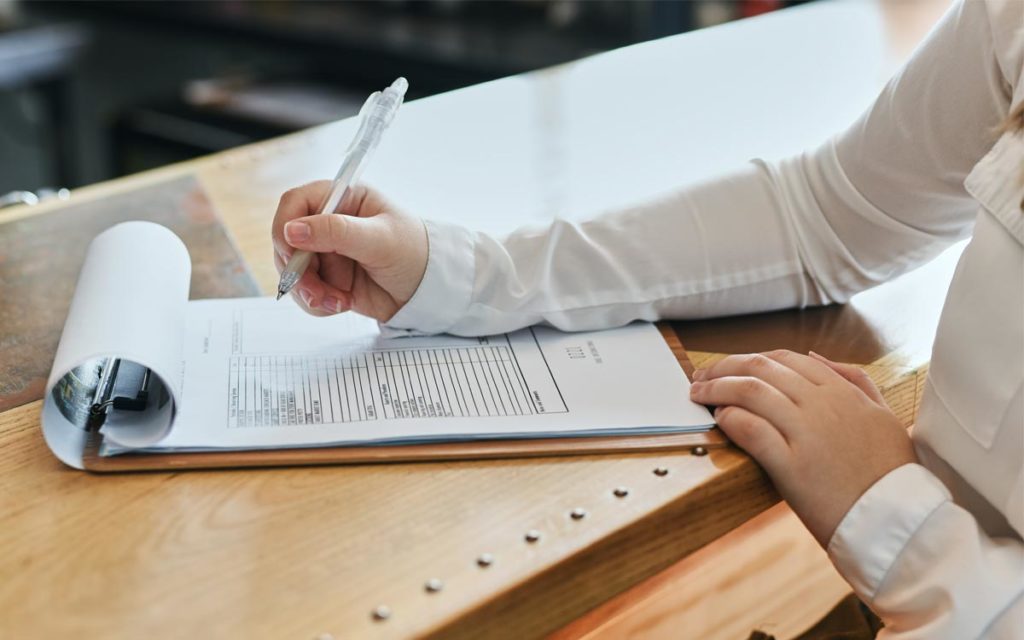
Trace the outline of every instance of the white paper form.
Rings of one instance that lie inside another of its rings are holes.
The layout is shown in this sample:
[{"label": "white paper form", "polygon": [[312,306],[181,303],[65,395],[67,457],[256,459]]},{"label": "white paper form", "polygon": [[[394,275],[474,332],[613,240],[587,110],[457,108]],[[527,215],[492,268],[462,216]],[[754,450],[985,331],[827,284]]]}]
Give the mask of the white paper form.
[{"label": "white paper form", "polygon": [[[577,436],[603,434],[676,432],[707,429],[714,423],[707,409],[688,400],[688,380],[654,325],[638,324],[608,331],[568,334],[540,327],[484,338],[442,336],[383,339],[375,322],[351,313],[324,319],[306,315],[291,302],[259,299],[194,301],[188,304],[182,404],[172,432],[150,450],[194,450],[273,448],[344,444],[401,443],[497,438]],[[124,451],[124,447],[107,447],[106,454]]]}]

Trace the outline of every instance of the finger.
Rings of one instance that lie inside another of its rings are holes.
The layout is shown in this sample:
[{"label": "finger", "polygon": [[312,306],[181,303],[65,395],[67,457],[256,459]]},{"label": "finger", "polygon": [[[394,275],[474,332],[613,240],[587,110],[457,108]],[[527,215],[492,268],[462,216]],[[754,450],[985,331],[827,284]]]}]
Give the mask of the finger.
[{"label": "finger", "polygon": [[770,422],[740,407],[730,406],[717,408],[714,414],[716,423],[733,442],[746,451],[773,475],[778,469],[783,468],[790,447],[784,437]]},{"label": "finger", "polygon": [[815,384],[824,384],[835,380],[837,374],[828,367],[808,356],[784,349],[765,352],[763,355],[790,368]]},{"label": "finger", "polygon": [[307,313],[314,316],[321,317],[328,316],[333,314],[311,305],[311,297],[308,291],[299,287],[295,287],[290,292],[290,297],[298,307]]},{"label": "finger", "polygon": [[331,182],[325,180],[313,182],[287,191],[280,198],[272,226],[272,238],[275,251],[289,256],[292,250],[284,239],[283,231],[284,227],[289,221],[317,213],[317,209],[330,188]]},{"label": "finger", "polygon": [[283,271],[286,266],[286,259],[279,253],[276,250],[274,253],[274,263],[277,270],[279,274]]},{"label": "finger", "polygon": [[372,217],[387,210],[394,210],[380,193],[371,187],[362,184],[358,184],[348,189],[338,207],[337,212],[359,217],[367,218]]},{"label": "finger", "polygon": [[[307,272],[313,271],[327,286],[346,293],[351,293],[353,289],[354,269],[354,262],[350,259],[336,254],[324,253],[313,255]],[[275,251],[275,265],[279,273],[283,272],[285,266],[290,258],[290,255],[281,255]],[[319,263],[318,267],[312,263]]]},{"label": "finger", "polygon": [[370,194],[370,189],[364,185],[358,184],[347,189],[337,208],[336,212],[348,215],[358,216],[362,215],[365,203]]},{"label": "finger", "polygon": [[289,222],[285,227],[285,239],[292,248],[316,252],[334,252],[373,267],[387,257],[393,244],[393,235],[388,224],[379,217],[369,218],[361,218],[345,215],[322,215]]},{"label": "finger", "polygon": [[719,406],[730,405],[743,408],[775,425],[788,438],[789,425],[793,425],[797,410],[795,404],[781,392],[762,380],[752,377],[726,377],[694,382],[691,386],[691,399],[702,404]]},{"label": "finger", "polygon": [[779,390],[796,404],[799,398],[813,392],[815,385],[801,375],[777,361],[760,354],[731,355],[705,369],[694,373],[694,379],[699,381],[731,376],[752,377],[760,379]]},{"label": "finger", "polygon": [[[310,265],[293,287],[290,292],[291,296],[298,306],[304,310],[312,313],[316,308],[315,302],[317,301],[316,293],[321,292],[321,285],[315,281],[316,276],[314,271],[315,261],[311,261]],[[275,265],[280,273],[285,267],[285,263],[281,255],[275,253]]]},{"label": "finger", "polygon": [[321,265],[319,272],[321,277],[324,281],[341,290],[349,292],[353,291],[353,283],[355,263],[349,258],[335,254],[319,254]]},{"label": "finger", "polygon": [[848,364],[834,362],[812,351],[808,355],[826,365],[845,379],[853,384],[868,396],[873,401],[882,406],[888,406],[883,395],[879,389],[864,370],[859,367]]},{"label": "finger", "polygon": [[319,316],[332,315],[351,310],[351,297],[344,293],[326,289],[320,292],[313,286],[296,285],[291,293],[299,306],[311,314]]},{"label": "finger", "polygon": [[279,251],[277,246],[275,244],[274,249],[275,264],[278,268],[279,274],[283,271],[285,266],[290,260],[294,251],[291,247],[286,246],[284,251]]},{"label": "finger", "polygon": [[323,278],[323,259],[330,256],[315,254],[312,258],[309,266],[295,286],[300,289],[300,296],[306,294],[306,303],[311,311],[320,310],[331,314],[340,313],[346,311],[351,307],[352,301],[351,292],[340,289]]},{"label": "finger", "polygon": [[[316,315],[327,315],[344,312],[351,308],[352,300],[350,294],[326,283],[319,277],[317,260],[318,256],[314,256],[314,260],[300,278],[291,291],[293,298],[299,306],[309,313]],[[275,264],[279,271],[283,270],[285,264],[281,256],[275,254]]]},{"label": "finger", "polygon": [[[308,273],[318,274],[321,268],[321,254],[311,254],[305,270],[299,275],[300,279]],[[279,274],[283,273],[286,267],[290,264],[292,256],[290,253],[283,254],[275,250],[274,255],[274,262]]]}]

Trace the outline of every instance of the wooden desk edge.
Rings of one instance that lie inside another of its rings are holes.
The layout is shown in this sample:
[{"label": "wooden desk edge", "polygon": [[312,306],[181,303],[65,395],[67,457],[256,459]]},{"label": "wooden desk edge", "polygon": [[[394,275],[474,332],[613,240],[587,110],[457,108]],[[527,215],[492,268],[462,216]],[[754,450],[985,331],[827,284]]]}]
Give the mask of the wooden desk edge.
[{"label": "wooden desk edge", "polygon": [[[660,572],[778,503],[780,498],[762,470],[748,457],[733,448],[711,452],[712,459],[728,468],[713,482],[695,486],[658,510],[648,513],[555,564],[519,583],[510,585],[505,590],[454,619],[443,621],[426,637],[461,638],[478,638],[482,628],[488,628],[488,638],[509,639],[544,636],[644,580]],[[539,617],[536,612],[548,612]]]}]

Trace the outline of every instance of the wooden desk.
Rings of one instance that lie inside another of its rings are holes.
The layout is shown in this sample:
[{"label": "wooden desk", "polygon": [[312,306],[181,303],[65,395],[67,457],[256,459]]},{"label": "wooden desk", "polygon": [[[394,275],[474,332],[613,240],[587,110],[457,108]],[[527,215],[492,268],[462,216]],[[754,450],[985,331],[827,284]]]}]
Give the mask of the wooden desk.
[{"label": "wooden desk", "polygon": [[[518,461],[96,476],[65,469],[47,450],[38,428],[39,401],[0,414],[0,636],[271,638],[377,638],[435,634],[447,637],[530,637],[545,634],[680,560],[774,504],[778,499],[757,466],[738,450],[717,450],[706,456],[652,454]],[[919,33],[913,20],[897,20],[871,3],[817,5],[623,50],[527,76],[511,78],[408,104],[368,178],[419,215],[452,219],[497,231],[560,213],[578,217],[648,197],[682,182],[699,179],[751,157],[784,155],[816,142],[854,118]],[[697,361],[716,357],[711,351],[805,345],[870,366],[908,421],[914,412],[917,379],[955,253],[923,271],[855,299],[848,307],[679,326]],[[278,195],[288,187],[331,172],[354,126],[345,121],[248,148],[76,191],[71,201],[99,198],[185,173],[198,174],[266,293],[276,284],[267,229]],[[2,213],[1,222],[45,212],[59,203]],[[371,613],[380,604],[390,608],[388,620],[374,620]],[[439,593],[423,589],[430,577],[445,582]],[[535,544],[523,540],[529,528],[543,534]],[[568,516],[577,505],[588,511],[581,521]],[[630,489],[625,499],[612,494],[616,485]],[[488,567],[477,563],[483,553],[494,556]]]}]

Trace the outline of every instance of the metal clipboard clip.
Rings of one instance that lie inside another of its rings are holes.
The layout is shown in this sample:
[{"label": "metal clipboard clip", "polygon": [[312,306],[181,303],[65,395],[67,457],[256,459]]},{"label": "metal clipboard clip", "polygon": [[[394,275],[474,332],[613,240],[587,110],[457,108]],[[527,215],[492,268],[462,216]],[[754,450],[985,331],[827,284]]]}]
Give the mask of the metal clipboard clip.
[{"label": "metal clipboard clip", "polygon": [[115,396],[114,392],[118,381],[118,375],[122,367],[122,359],[114,357],[108,357],[102,368],[99,381],[93,401],[89,408],[88,416],[85,427],[86,431],[98,431],[103,425],[108,415],[111,410],[141,412],[146,410],[149,402],[149,396],[152,374],[150,369],[133,363],[127,363],[125,367],[134,367],[133,377],[137,377],[138,370],[141,370],[141,379],[137,385],[132,385],[134,396],[120,394]]}]

